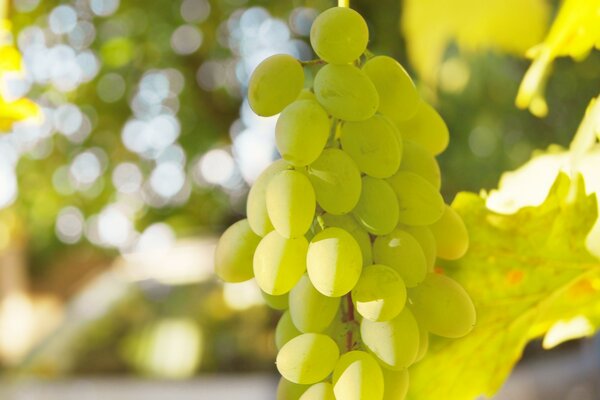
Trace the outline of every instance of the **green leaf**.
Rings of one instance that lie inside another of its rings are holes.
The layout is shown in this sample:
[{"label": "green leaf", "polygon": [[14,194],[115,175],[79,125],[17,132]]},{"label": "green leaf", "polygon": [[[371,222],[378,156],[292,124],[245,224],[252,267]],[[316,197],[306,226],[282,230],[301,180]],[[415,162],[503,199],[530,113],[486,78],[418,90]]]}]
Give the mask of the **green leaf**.
[{"label": "green leaf", "polygon": [[[442,265],[443,271],[461,283],[473,298],[478,314],[478,322],[472,333],[458,340],[435,338],[432,342],[428,356],[411,370],[411,383],[408,399],[439,399],[452,400],[473,399],[480,395],[491,395],[498,390],[520,357],[527,342],[534,337],[542,335],[556,322],[586,312],[595,318],[599,314],[600,284],[600,262],[589,254],[585,246],[585,239],[598,214],[595,194],[587,195],[581,175],[572,182],[566,174],[560,172],[544,202],[537,206],[524,207],[510,215],[497,213],[486,208],[486,198],[470,193],[460,193],[452,205],[463,218],[470,232],[471,247],[464,259]],[[591,302],[593,306],[577,307]]]}]

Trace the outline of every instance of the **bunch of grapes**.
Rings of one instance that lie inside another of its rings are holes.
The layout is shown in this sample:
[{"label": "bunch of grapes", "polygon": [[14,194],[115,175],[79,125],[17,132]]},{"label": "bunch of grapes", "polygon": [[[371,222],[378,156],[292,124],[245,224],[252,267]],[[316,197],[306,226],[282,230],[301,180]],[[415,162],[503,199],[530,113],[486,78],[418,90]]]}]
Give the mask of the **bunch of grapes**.
[{"label": "bunch of grapes", "polygon": [[[446,148],[449,138],[447,127],[435,110],[420,98],[410,77],[399,63],[388,56],[372,56],[367,52],[368,28],[362,16],[349,8],[334,7],[317,16],[309,38],[319,60],[303,63],[288,55],[275,55],[263,61],[256,69],[249,83],[249,101],[253,110],[262,117],[280,114],[276,126],[276,146],[282,158],[269,165],[253,185],[247,199],[247,218],[227,228],[216,249],[216,272],[225,282],[240,282],[254,278],[271,307],[284,311],[274,333],[278,352],[276,364],[281,376],[277,399],[399,400],[405,397],[408,387],[408,368],[427,354],[429,334],[455,339],[469,333],[475,324],[475,309],[468,295],[458,283],[434,270],[436,258],[455,260],[466,252],[469,241],[464,222],[440,196],[440,171],[435,157]],[[305,68],[315,73],[311,88],[305,88]]]}]

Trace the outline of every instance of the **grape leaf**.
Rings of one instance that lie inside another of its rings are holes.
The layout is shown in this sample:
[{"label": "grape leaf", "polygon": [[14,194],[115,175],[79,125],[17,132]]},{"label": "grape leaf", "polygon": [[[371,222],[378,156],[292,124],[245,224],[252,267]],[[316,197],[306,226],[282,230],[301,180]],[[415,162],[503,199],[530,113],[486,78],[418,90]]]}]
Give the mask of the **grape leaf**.
[{"label": "grape leaf", "polygon": [[478,313],[478,322],[472,333],[458,340],[436,338],[432,340],[428,356],[411,369],[411,384],[408,399],[432,399],[459,400],[473,399],[480,395],[491,395],[497,391],[520,357],[527,342],[534,337],[542,335],[557,321],[579,314],[589,312],[591,322],[600,323],[600,262],[589,253],[585,246],[585,239],[597,216],[596,194],[586,194],[581,175],[572,181],[565,173],[559,173],[544,202],[540,205],[524,207],[512,215],[501,214],[487,209],[485,197],[470,193],[459,193],[452,205],[462,216],[470,232],[471,247],[464,259],[442,265],[442,270],[462,284],[472,297]]}]

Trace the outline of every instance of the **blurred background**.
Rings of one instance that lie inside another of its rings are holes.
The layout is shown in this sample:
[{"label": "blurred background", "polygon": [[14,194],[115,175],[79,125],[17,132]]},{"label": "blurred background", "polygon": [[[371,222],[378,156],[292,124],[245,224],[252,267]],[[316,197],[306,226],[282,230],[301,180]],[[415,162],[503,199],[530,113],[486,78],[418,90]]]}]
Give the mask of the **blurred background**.
[{"label": "blurred background", "polygon": [[[233,222],[244,217],[247,187],[276,156],[273,133],[276,118],[257,117],[244,99],[248,77],[261,59],[276,53],[288,53],[306,61],[314,58],[307,37],[316,14],[336,4],[327,0],[2,0],[13,24],[11,40],[22,55],[22,70],[0,76],[0,98],[13,99],[26,96],[39,104],[43,118],[15,123],[0,135],[0,400],[137,399],[273,399],[275,382],[273,330],[279,315],[268,309],[254,283],[222,284],[212,276],[213,251],[217,236]],[[550,112],[542,119],[514,106],[519,84],[530,63],[522,54],[544,38],[559,4],[556,0],[492,1],[457,0],[454,8],[441,0],[351,0],[351,5],[366,17],[371,31],[370,50],[397,58],[411,72],[423,96],[434,103],[449,126],[452,144],[439,160],[443,173],[443,194],[449,203],[457,192],[495,188],[501,173],[527,161],[535,149],[545,149],[552,143],[568,146],[589,101],[600,89],[600,53],[594,50],[585,60],[558,59],[546,89]],[[542,351],[540,343],[532,343],[498,399],[600,399],[600,339],[570,341],[551,351]],[[432,32],[441,20],[446,28]],[[501,26],[501,35],[489,27]]]}]

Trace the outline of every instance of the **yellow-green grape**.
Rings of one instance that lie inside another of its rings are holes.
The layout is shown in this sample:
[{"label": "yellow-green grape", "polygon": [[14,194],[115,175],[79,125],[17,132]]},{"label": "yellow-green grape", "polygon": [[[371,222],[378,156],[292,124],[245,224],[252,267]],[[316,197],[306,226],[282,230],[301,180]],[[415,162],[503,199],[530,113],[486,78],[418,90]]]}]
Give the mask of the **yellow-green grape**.
[{"label": "yellow-green grape", "polygon": [[307,257],[307,269],[310,280],[316,289],[325,296],[338,297],[347,293],[354,287],[360,276],[362,268],[362,257],[359,245],[350,233],[340,228],[331,227],[325,229],[314,236],[309,245]]},{"label": "yellow-green grape", "polygon": [[415,238],[419,244],[425,256],[427,267],[427,272],[432,272],[434,269],[436,257],[437,252],[436,241],[429,227],[425,226],[402,226],[401,229],[407,232]]},{"label": "yellow-green grape", "polygon": [[322,59],[331,64],[347,64],[357,59],[363,54],[366,49],[369,37],[368,27],[365,21],[361,15],[352,9],[344,7],[335,7],[322,12],[315,20],[311,28],[310,37],[311,44],[317,55]]},{"label": "yellow-green grape", "polygon": [[360,248],[362,254],[363,266],[372,265],[372,253],[371,240],[369,235],[351,215],[336,215],[325,213],[321,217],[326,227],[336,227],[344,229],[353,236]]},{"label": "yellow-green grape", "polygon": [[410,306],[420,323],[425,329],[433,334],[449,338],[459,338],[469,333],[474,327],[476,320],[476,312],[473,304],[469,296],[462,286],[452,279],[442,275],[429,273],[424,281],[416,287],[409,290]]},{"label": "yellow-green grape", "polygon": [[384,391],[383,400],[405,400],[409,387],[409,375],[408,368],[400,371],[395,371],[384,368],[382,368],[384,383]]},{"label": "yellow-green grape", "polygon": [[324,150],[317,160],[308,167],[308,176],[314,188],[318,204],[327,212],[333,214],[344,214],[350,212],[355,206],[360,196],[362,182],[360,172],[355,163],[344,151],[332,148]]},{"label": "yellow-green grape", "polygon": [[293,323],[289,309],[281,317],[277,324],[275,331],[275,343],[278,350],[282,348],[284,345],[292,339],[302,334],[296,327]]},{"label": "yellow-green grape", "polygon": [[305,88],[301,90],[296,100],[312,100],[317,101],[316,97],[314,93],[311,89]]},{"label": "yellow-green grape", "polygon": [[436,188],[426,180],[420,176],[414,173],[406,171],[399,171],[394,175],[387,179],[397,196],[399,208],[399,222],[411,226],[418,226],[429,225],[441,218],[444,212],[445,206],[443,198]]},{"label": "yellow-green grape", "polygon": [[362,69],[372,81],[378,92],[380,100],[379,112],[395,120],[403,121],[411,118],[416,112],[420,101],[420,97],[412,80],[404,68],[393,58],[386,56],[376,56],[367,61]]},{"label": "yellow-green grape", "polygon": [[317,159],[323,150],[327,141],[330,130],[330,123],[328,115],[325,111],[316,101],[310,100],[300,100],[294,102],[286,107],[278,118],[276,125],[275,136],[277,149],[283,158],[291,164],[297,167],[305,166],[311,163]]},{"label": "yellow-green grape", "polygon": [[437,222],[430,226],[431,231],[436,240],[437,248],[437,256],[442,259],[451,260],[459,259],[467,252],[469,245],[469,238],[467,229],[461,217],[450,206],[446,205],[443,215]]},{"label": "yellow-green grape", "polygon": [[291,291],[289,297],[290,310],[289,310],[291,318],[295,326],[302,332],[306,333],[311,332],[318,333],[324,331],[330,324],[338,312],[340,301],[340,297],[329,297],[324,295],[315,289],[308,276],[305,273]]},{"label": "yellow-green grape", "polygon": [[402,154],[402,142],[393,125],[383,115],[376,115],[364,121],[350,122],[346,122],[341,129],[341,144],[344,151],[348,153],[356,163],[359,169],[366,174],[376,178],[386,178],[392,176],[398,169],[400,165]]},{"label": "yellow-green grape", "polygon": [[249,105],[255,113],[261,116],[271,116],[279,113],[289,104],[296,99],[304,84],[304,72],[302,66],[299,61],[290,55],[283,54],[279,54],[270,57],[261,62],[254,71],[249,81],[248,94]]},{"label": "yellow-green grape", "polygon": [[272,295],[281,295],[290,291],[298,281],[306,269],[306,257],[308,246],[307,240],[303,237],[292,238],[288,239],[283,237],[276,231],[272,231],[261,240],[254,255],[253,264],[254,273],[258,286],[266,293]]},{"label": "yellow-green grape", "polygon": [[403,171],[407,171],[415,173],[427,180],[430,183],[438,190],[441,188],[441,174],[439,166],[434,156],[419,144],[409,140],[404,140],[404,150],[401,163],[399,169]]},{"label": "yellow-green grape", "polygon": [[302,395],[311,385],[301,385],[293,383],[289,381],[282,377],[279,381],[277,389],[277,393],[276,400],[299,400]]},{"label": "yellow-green grape", "polygon": [[428,270],[425,255],[418,241],[412,235],[405,231],[400,229],[396,229],[387,235],[377,237],[373,245],[373,257],[376,262],[393,268],[401,277],[407,287],[414,287],[425,279]]},{"label": "yellow-green grape", "polygon": [[327,382],[320,382],[309,387],[307,391],[301,396],[299,400],[336,400],[333,389],[331,383]]},{"label": "yellow-green grape", "polygon": [[397,316],[403,310],[406,300],[406,287],[400,275],[392,268],[384,265],[376,264],[364,268],[358,282],[352,292],[352,300],[355,302],[358,313],[367,319],[374,321],[387,321]]},{"label": "yellow-green grape", "polygon": [[326,378],[332,371],[339,357],[339,349],[336,343],[328,336],[316,333],[305,333],[292,339],[283,346],[278,353],[276,361],[277,368],[283,377],[293,383],[302,384],[314,384]]},{"label": "yellow-green grape", "polygon": [[444,121],[434,108],[422,100],[419,104],[416,114],[410,119],[406,121],[395,121],[397,127],[403,138],[413,141],[421,145],[425,148],[433,155],[437,155],[443,152],[447,148],[449,141],[449,134],[448,129]]},{"label": "yellow-green grape", "polygon": [[252,186],[249,192],[247,202],[247,215],[250,226],[255,233],[260,236],[264,236],[274,229],[267,212],[266,201],[266,192],[267,186],[271,178],[280,172],[292,167],[284,160],[281,159],[274,162],[261,173]]},{"label": "yellow-green grape", "polygon": [[367,76],[359,69],[351,65],[334,65],[328,64],[321,68],[318,72],[314,80],[314,88],[316,96],[319,102],[330,114],[339,119],[346,121],[360,121],[368,119],[374,115],[379,105],[379,100],[377,92],[374,86]]},{"label": "yellow-green grape", "polygon": [[352,351],[342,355],[335,366],[332,379],[334,387],[335,400],[382,400],[384,391],[384,383],[383,374],[379,365],[375,359],[369,354],[363,351]]},{"label": "yellow-green grape", "polygon": [[423,327],[419,325],[419,350],[417,356],[414,363],[418,362],[424,358],[429,348],[429,334],[427,330]]},{"label": "yellow-green grape", "polygon": [[261,293],[266,304],[271,308],[277,310],[284,310],[289,307],[289,303],[288,294],[278,295],[271,295],[261,290]]},{"label": "yellow-green grape", "polygon": [[261,239],[250,228],[248,220],[244,219],[235,223],[228,228],[219,239],[215,252],[215,272],[218,277],[227,282],[242,282],[250,279],[254,276],[252,264],[255,251]]},{"label": "yellow-green grape", "polygon": [[303,236],[311,226],[316,205],[315,193],[309,180],[303,173],[290,170],[285,170],[272,177],[267,187],[266,194],[266,203],[268,215],[276,231],[281,235],[288,238]]},{"label": "yellow-green grape", "polygon": [[360,198],[355,208],[352,212],[354,216],[367,231],[376,235],[384,235],[390,233],[396,226],[398,222],[399,212],[398,201],[393,189],[386,181],[368,176],[362,177],[362,190]]},{"label": "yellow-green grape", "polygon": [[363,319],[361,323],[361,335],[363,342],[372,353],[383,363],[385,367],[395,370],[400,370],[408,367],[415,361],[419,348],[419,332],[416,320],[410,311],[405,307],[401,313],[395,318],[389,321],[377,322],[371,321],[367,319]]}]

